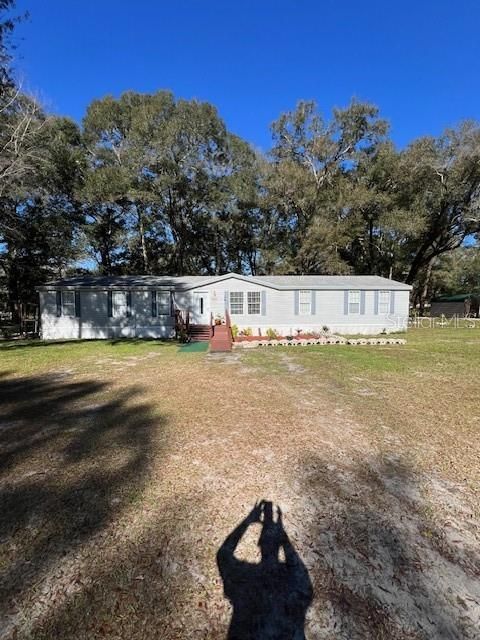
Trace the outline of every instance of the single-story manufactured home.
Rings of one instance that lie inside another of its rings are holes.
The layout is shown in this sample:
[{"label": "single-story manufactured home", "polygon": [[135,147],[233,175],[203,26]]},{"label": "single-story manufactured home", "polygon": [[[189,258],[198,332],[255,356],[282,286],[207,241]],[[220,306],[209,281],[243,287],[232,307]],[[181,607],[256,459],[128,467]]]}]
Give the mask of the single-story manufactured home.
[{"label": "single-story manufactured home", "polygon": [[41,335],[43,339],[91,339],[129,337],[150,338],[169,338],[174,336],[179,315],[187,317],[190,328],[208,327],[217,320],[226,318],[241,331],[250,332],[254,335],[265,335],[268,329],[273,329],[282,335],[295,335],[299,332],[320,332],[325,327],[334,332],[344,334],[370,334],[406,330],[408,322],[410,285],[377,276],[247,276],[230,273],[222,276],[189,276],[181,277],[159,276],[80,276],[51,282],[38,288],[40,301]]}]

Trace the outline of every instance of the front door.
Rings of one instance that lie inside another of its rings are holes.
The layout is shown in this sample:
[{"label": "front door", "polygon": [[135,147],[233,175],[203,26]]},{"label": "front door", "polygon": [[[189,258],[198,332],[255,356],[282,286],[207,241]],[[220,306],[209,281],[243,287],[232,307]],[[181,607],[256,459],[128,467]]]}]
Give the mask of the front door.
[{"label": "front door", "polygon": [[193,305],[191,317],[191,322],[195,324],[210,324],[210,301],[208,292],[193,292]]}]

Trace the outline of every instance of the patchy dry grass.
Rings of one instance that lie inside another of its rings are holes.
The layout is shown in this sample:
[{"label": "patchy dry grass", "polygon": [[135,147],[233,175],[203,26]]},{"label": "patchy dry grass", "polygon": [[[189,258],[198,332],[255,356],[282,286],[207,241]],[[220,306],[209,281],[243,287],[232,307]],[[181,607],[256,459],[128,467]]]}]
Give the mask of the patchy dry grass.
[{"label": "patchy dry grass", "polygon": [[[203,354],[179,354],[175,345],[133,341],[0,346],[0,543],[0,637],[11,639],[136,639],[225,638],[232,612],[216,564],[216,554],[229,533],[239,525],[257,499],[264,498],[282,506],[289,543],[302,560],[313,588],[313,600],[306,616],[305,631],[307,639],[338,638],[477,638],[480,619],[478,477],[479,461],[478,428],[480,415],[476,379],[480,340],[475,330],[410,331],[406,347],[331,347],[261,350],[216,357]],[[263,603],[268,592],[276,596],[263,635],[279,627],[285,614],[279,583],[287,562],[275,583],[255,568],[254,582],[245,582]],[[252,525],[237,552],[245,560],[256,558],[255,543],[261,524]],[[253,615],[253,603],[241,591],[235,607]]]},{"label": "patchy dry grass", "polygon": [[[349,410],[357,419],[370,428],[370,434],[386,453],[401,453],[414,466],[429,471],[440,471],[454,481],[464,483],[474,492],[480,482],[480,466],[478,439],[480,428],[480,406],[478,392],[478,366],[480,355],[480,329],[439,329],[433,330],[419,329],[409,331],[407,345],[399,347],[391,346],[358,347],[340,346],[333,348],[300,348],[288,350],[289,365],[303,368],[306,374],[294,382],[314,391],[319,388],[334,394],[339,410]],[[286,356],[283,348],[277,352],[270,350],[266,353],[250,352],[245,359],[246,364],[281,374]]]}]

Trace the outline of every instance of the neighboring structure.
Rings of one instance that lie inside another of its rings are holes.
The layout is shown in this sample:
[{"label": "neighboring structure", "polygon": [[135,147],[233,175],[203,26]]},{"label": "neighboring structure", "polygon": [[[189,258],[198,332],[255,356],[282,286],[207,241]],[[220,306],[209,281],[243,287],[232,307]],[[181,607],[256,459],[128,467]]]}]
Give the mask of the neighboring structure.
[{"label": "neighboring structure", "polygon": [[297,335],[298,330],[305,332],[316,332],[327,326],[333,332],[347,334],[372,334],[405,330],[408,322],[410,285],[375,276],[244,276],[232,273],[221,276],[195,276],[177,277],[135,276],[105,277],[83,276],[52,282],[39,288],[41,325],[41,334],[44,339],[87,339],[127,337],[154,338],[173,338],[179,317],[187,318],[192,332],[208,329],[217,316],[224,318],[229,314],[232,325],[237,325],[240,331],[250,329],[254,335],[264,335],[269,327],[284,335]]},{"label": "neighboring structure", "polygon": [[480,296],[470,293],[465,293],[449,296],[440,296],[435,298],[431,301],[430,314],[431,317],[439,317],[443,315],[448,318],[455,317],[479,317],[479,308]]}]

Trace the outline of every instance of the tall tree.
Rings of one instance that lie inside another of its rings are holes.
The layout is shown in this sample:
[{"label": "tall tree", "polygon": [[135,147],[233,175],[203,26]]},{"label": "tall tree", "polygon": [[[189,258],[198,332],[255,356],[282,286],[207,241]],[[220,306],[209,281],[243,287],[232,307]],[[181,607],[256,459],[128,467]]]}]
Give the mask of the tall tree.
[{"label": "tall tree", "polygon": [[81,214],[74,195],[80,172],[82,154],[79,128],[71,121],[61,118],[50,118],[44,122],[35,139],[34,153],[30,157],[29,171],[13,182],[1,200],[4,210],[8,212],[7,223],[2,225],[1,231],[2,249],[0,253],[0,262],[8,285],[10,305],[14,313],[18,313],[20,303],[36,301],[35,287],[50,278],[62,276],[78,254],[78,233],[81,220]]},{"label": "tall tree", "polygon": [[15,0],[0,0],[0,100],[7,91],[13,88],[15,84],[13,76],[12,63],[12,53],[14,48],[11,41],[12,34],[18,22],[27,17],[27,14],[13,16],[12,12],[15,7]]},{"label": "tall tree", "polygon": [[[116,99],[109,97],[91,104],[84,123],[86,144],[91,156],[83,192],[89,224],[88,233],[104,273],[116,269],[135,269],[142,272],[195,273],[222,273],[231,266],[233,253],[235,265],[246,259],[244,253],[252,249],[246,246],[246,234],[229,222],[235,216],[237,223],[255,207],[256,157],[245,142],[227,132],[215,109],[210,105],[193,101],[175,101],[171,93],[140,94],[129,92]],[[233,247],[235,237],[243,245],[240,249]]]},{"label": "tall tree", "polygon": [[438,138],[425,138],[415,141],[403,152],[399,176],[399,204],[414,218],[413,233],[407,236],[406,245],[409,266],[406,281],[411,284],[415,283],[422,271],[429,271],[435,258],[461,246],[467,237],[480,232],[480,126],[473,122],[465,122],[456,129],[450,129]]},{"label": "tall tree", "polygon": [[378,108],[371,105],[353,101],[346,109],[334,109],[332,120],[324,121],[313,102],[300,102],[294,111],[282,115],[273,125],[274,146],[271,153],[273,162],[268,186],[269,196],[277,221],[277,234],[285,256],[278,269],[300,273],[345,271],[349,269],[342,254],[345,242],[347,212],[341,204],[340,188],[344,178],[354,171],[364,156],[368,155],[385,136],[387,129],[386,123],[378,117]]}]

